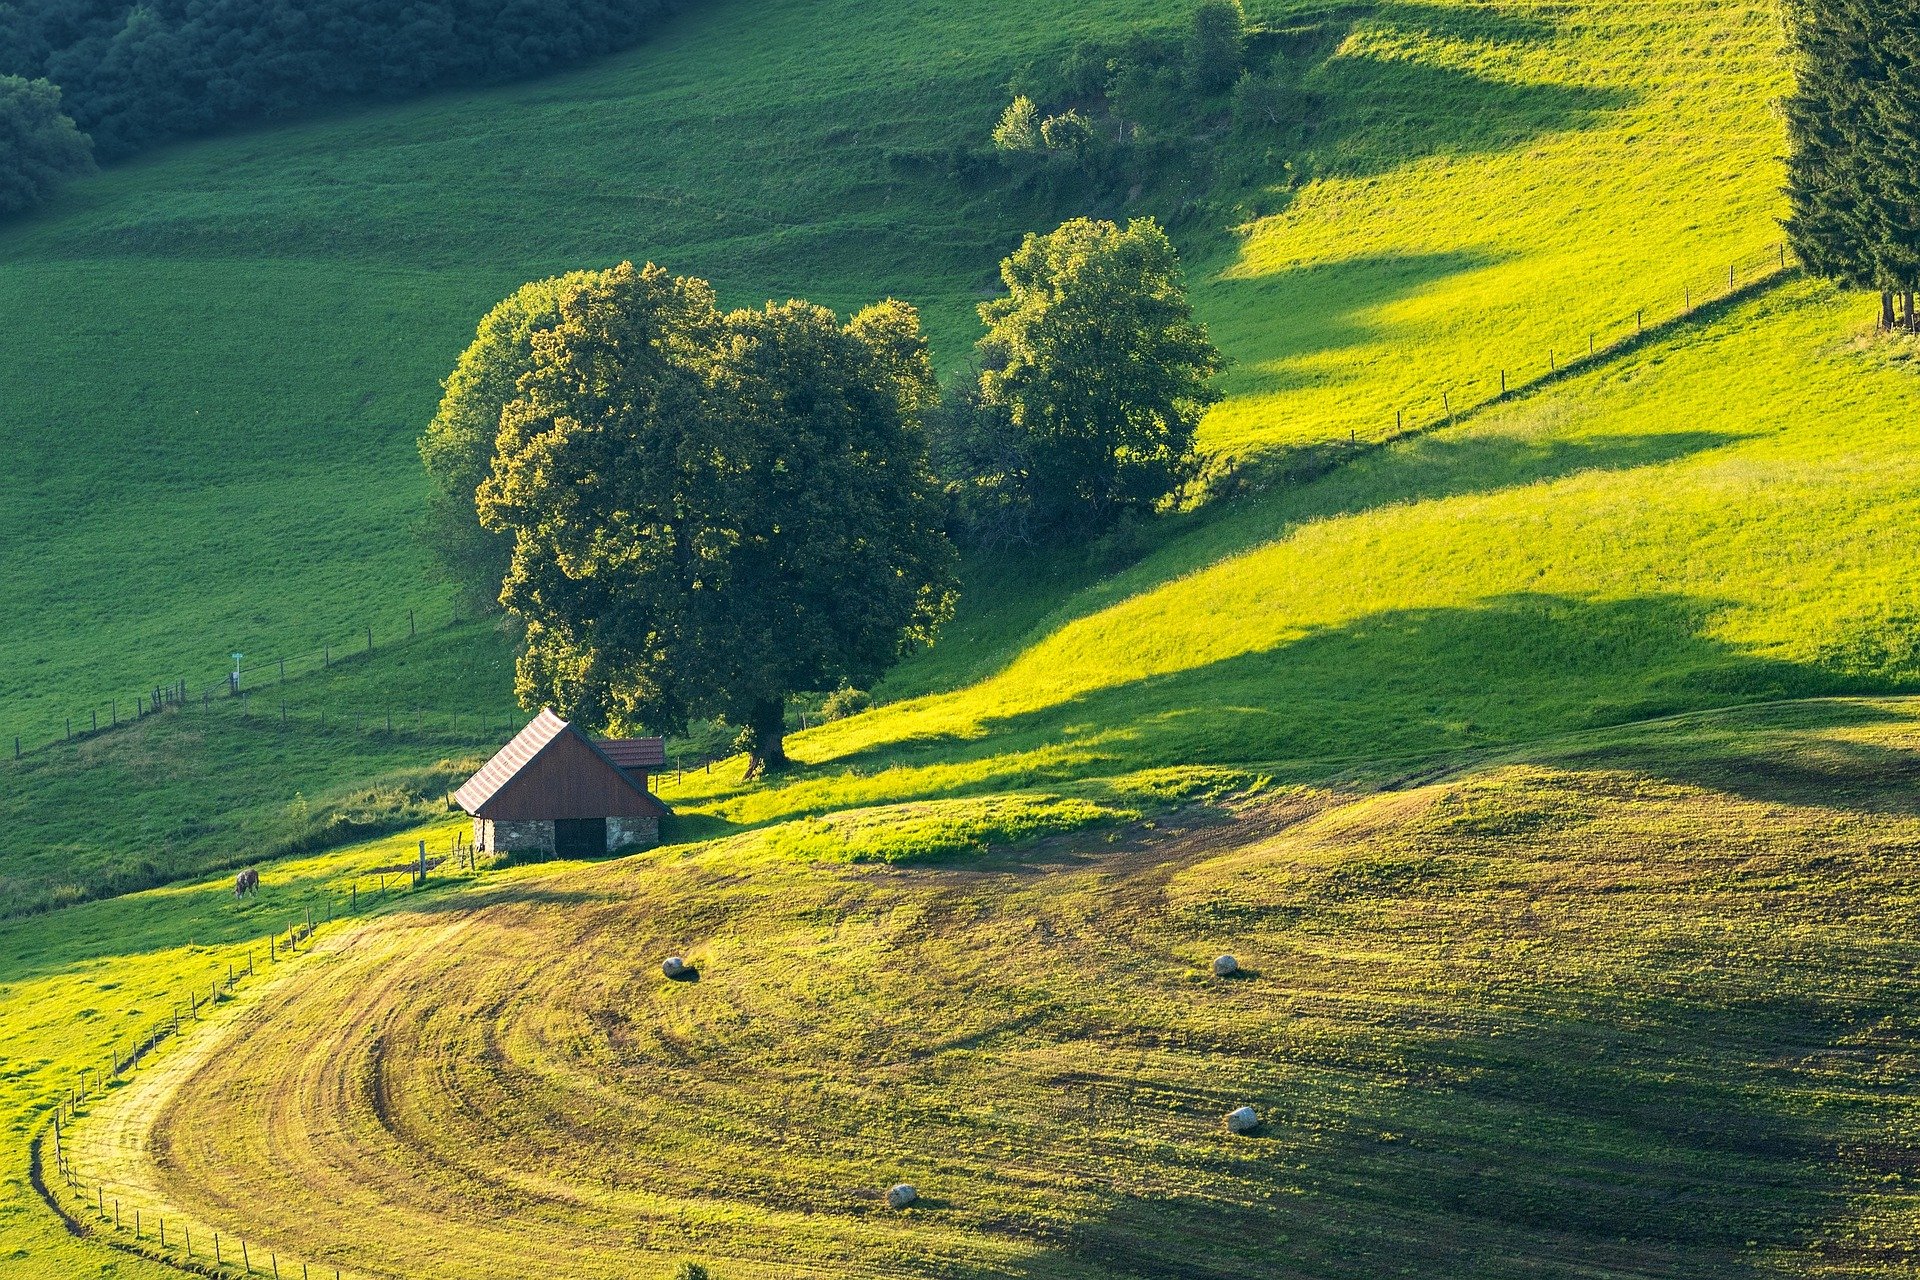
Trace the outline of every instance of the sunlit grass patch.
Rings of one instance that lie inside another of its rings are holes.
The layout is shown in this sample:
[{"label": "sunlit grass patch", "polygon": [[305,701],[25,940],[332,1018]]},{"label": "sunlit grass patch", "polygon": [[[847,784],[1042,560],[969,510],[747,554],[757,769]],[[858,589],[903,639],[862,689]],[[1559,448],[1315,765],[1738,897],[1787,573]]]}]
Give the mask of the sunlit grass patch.
[{"label": "sunlit grass patch", "polygon": [[709,851],[715,859],[769,857],[800,862],[841,863],[905,863],[981,853],[1042,838],[1138,818],[1138,812],[1079,798],[1012,792],[981,797],[843,810],[819,817],[796,819],[725,841]]}]

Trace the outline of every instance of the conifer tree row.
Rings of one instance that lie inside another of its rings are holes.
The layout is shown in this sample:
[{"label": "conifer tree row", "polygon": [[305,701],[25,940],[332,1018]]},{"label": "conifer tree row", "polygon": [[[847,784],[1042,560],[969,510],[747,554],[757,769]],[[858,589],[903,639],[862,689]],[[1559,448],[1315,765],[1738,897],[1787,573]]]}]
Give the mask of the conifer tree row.
[{"label": "conifer tree row", "polygon": [[1796,253],[1811,270],[1848,287],[1880,292],[1882,327],[1915,327],[1914,293],[1920,292],[1920,94],[1920,0],[1790,0],[1788,14],[1795,46],[1797,85],[1785,108],[1791,149],[1787,188],[1792,210],[1786,226]]}]

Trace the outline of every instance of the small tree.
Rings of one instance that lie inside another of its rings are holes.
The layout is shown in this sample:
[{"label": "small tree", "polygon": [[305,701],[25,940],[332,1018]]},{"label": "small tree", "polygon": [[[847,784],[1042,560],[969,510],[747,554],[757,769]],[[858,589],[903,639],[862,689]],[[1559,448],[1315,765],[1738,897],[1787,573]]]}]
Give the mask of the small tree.
[{"label": "small tree", "polygon": [[1026,96],[1019,96],[1009,105],[992,134],[992,140],[996,148],[1003,152],[1019,154],[1032,153],[1040,149],[1041,143],[1037,109],[1034,102]]},{"label": "small tree", "polygon": [[1246,21],[1239,0],[1205,0],[1194,13],[1186,51],[1186,65],[1189,82],[1198,92],[1210,94],[1224,91],[1235,83],[1245,65]]},{"label": "small tree", "polygon": [[951,557],[919,422],[935,388],[916,313],[902,303],[881,303],[842,325],[826,310],[799,301],[721,316],[706,283],[625,265],[563,293],[556,325],[533,335],[533,366],[502,418],[498,457],[478,496],[481,519],[515,541],[501,601],[527,624],[515,685],[524,705],[551,704],[590,723],[660,732],[682,732],[692,716],[717,717],[739,728],[751,775],[786,765],[783,713],[792,693],[868,682],[913,644],[928,641],[952,608]]},{"label": "small tree", "polygon": [[1848,287],[1880,291],[1882,327],[1895,325],[1895,294],[1905,297],[1906,323],[1914,325],[1913,293],[1920,288],[1920,107],[1907,89],[1920,73],[1920,0],[1793,0],[1788,10],[1795,54],[1796,88],[1785,104],[1790,148],[1787,189],[1791,211],[1785,227],[1798,257],[1813,271]]},{"label": "small tree", "polygon": [[417,443],[429,480],[429,493],[420,533],[473,607],[495,607],[512,553],[512,536],[483,529],[476,508],[476,491],[492,470],[502,413],[517,396],[519,379],[533,367],[533,333],[558,322],[560,296],[593,278],[586,272],[528,283],[490,310],[478,325],[475,337],[443,384],[444,393],[437,412]]},{"label": "small tree", "polygon": [[1022,444],[1011,452],[1029,468],[1019,484],[1035,528],[1050,533],[1104,528],[1126,511],[1152,509],[1191,474],[1194,432],[1206,409],[1219,398],[1209,383],[1224,363],[1188,304],[1176,251],[1156,221],[1135,219],[1124,230],[1110,222],[1078,218],[1046,236],[1030,235],[1001,268],[1009,295],[979,307],[989,332],[982,341],[981,408],[1000,408]]},{"label": "small tree", "polygon": [[67,180],[94,170],[91,141],[61,109],[61,90],[46,79],[32,80],[0,74],[0,215],[20,212],[43,203]]}]

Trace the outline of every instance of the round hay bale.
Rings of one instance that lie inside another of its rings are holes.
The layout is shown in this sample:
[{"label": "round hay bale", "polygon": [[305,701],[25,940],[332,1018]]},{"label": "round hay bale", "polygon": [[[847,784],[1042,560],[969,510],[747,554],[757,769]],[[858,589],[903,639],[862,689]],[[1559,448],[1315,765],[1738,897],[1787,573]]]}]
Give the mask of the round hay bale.
[{"label": "round hay bale", "polygon": [[1259,1116],[1252,1106],[1244,1106],[1225,1116],[1225,1123],[1230,1132],[1237,1134],[1251,1133],[1260,1123]]},{"label": "round hay bale", "polygon": [[914,1203],[918,1198],[917,1190],[911,1185],[903,1183],[891,1187],[887,1192],[885,1198],[889,1208],[897,1210],[902,1209]]},{"label": "round hay bale", "polygon": [[682,957],[676,955],[667,957],[662,963],[661,967],[664,975],[671,980],[682,977],[689,972],[689,967]]},{"label": "round hay bale", "polygon": [[1217,957],[1213,962],[1213,974],[1218,977],[1230,977],[1236,975],[1239,971],[1239,966],[1236,958],[1230,954],[1224,954]]}]

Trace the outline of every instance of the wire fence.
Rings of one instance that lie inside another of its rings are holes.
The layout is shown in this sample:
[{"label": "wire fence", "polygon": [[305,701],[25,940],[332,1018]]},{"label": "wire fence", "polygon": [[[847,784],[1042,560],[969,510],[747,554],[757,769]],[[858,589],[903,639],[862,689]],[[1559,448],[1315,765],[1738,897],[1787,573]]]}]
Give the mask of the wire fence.
[{"label": "wire fence", "polygon": [[[1303,449],[1263,471],[1287,482],[1316,479],[1368,453],[1451,426],[1468,416],[1594,368],[1707,311],[1784,278],[1799,266],[1784,241],[1766,250],[1744,255],[1721,267],[1692,267],[1675,275],[1665,292],[1641,305],[1537,345],[1525,357],[1490,362],[1476,373],[1463,372],[1431,381],[1393,410],[1393,419],[1370,435],[1351,428],[1348,439]],[[1257,464],[1230,458],[1223,467],[1229,475],[1256,470]]]},{"label": "wire fence", "polygon": [[[395,617],[382,624],[364,622],[311,650],[265,658],[237,655],[233,667],[215,680],[171,678],[129,697],[106,696],[34,734],[13,734],[10,759],[18,762],[162,712],[231,709],[244,719],[323,733],[382,734],[475,747],[500,741],[520,726],[515,714],[385,707],[354,709],[270,696],[275,688],[468,623],[456,613],[424,629],[417,611],[408,609],[403,627]],[[1359,455],[1444,428],[1462,418],[1593,367],[1636,346],[1651,335],[1784,276],[1796,266],[1788,247],[1782,243],[1717,268],[1696,268],[1675,278],[1664,296],[1536,348],[1527,359],[1490,364],[1478,374],[1462,374],[1434,382],[1394,411],[1393,423],[1365,438],[1354,428],[1347,441],[1304,452],[1276,469],[1289,482],[1311,479],[1343,466]],[[660,775],[706,769],[730,752],[681,761]],[[1230,459],[1224,469],[1233,476],[1243,464]]]},{"label": "wire fence", "polygon": [[1395,431],[1378,442],[1387,444],[1416,432],[1429,431],[1515,394],[1582,371],[1634,347],[1652,333],[1690,319],[1704,309],[1718,305],[1783,277],[1796,266],[1785,242],[1780,242],[1770,249],[1730,261],[1725,270],[1696,268],[1675,280],[1665,296],[1587,327],[1585,331],[1537,347],[1531,360],[1488,369],[1477,376],[1468,375],[1443,382],[1420,401],[1396,411]]},{"label": "wire fence", "polygon": [[[91,1044],[68,1085],[51,1100],[49,1122],[30,1142],[32,1182],[39,1194],[76,1234],[198,1274],[348,1279],[333,1261],[283,1259],[240,1233],[199,1228],[176,1212],[170,1224],[166,1208],[154,1190],[107,1180],[88,1171],[86,1155],[100,1155],[77,1126],[95,1102],[139,1072],[155,1054],[180,1041],[217,1010],[235,1001],[247,983],[311,952],[317,933],[332,923],[362,917],[455,871],[477,876],[483,869],[480,855],[462,833],[453,834],[444,853],[431,853],[421,839],[414,858],[402,863],[359,871],[348,882],[294,902],[285,928],[253,940],[208,963],[212,974],[204,983],[175,991],[165,1012],[134,1032],[117,1034]],[[236,880],[236,896],[247,894],[245,871]]]},{"label": "wire fence", "polygon": [[386,706],[373,710],[317,705],[312,701],[298,713],[285,698],[272,698],[270,691],[297,680],[365,660],[374,655],[474,623],[456,613],[432,625],[423,625],[417,610],[407,610],[404,625],[396,617],[382,624],[362,623],[335,643],[324,640],[318,648],[266,658],[241,655],[221,677],[197,682],[189,678],[173,678],[131,695],[103,697],[48,726],[38,735],[24,732],[11,735],[9,760],[20,761],[168,711],[231,712],[248,719],[278,716],[291,727],[297,713],[304,727],[341,732],[430,735],[481,742],[514,725],[513,716],[496,712],[454,712]]}]

